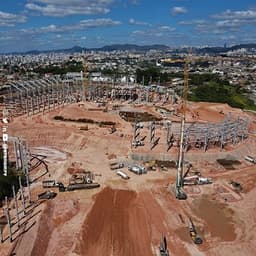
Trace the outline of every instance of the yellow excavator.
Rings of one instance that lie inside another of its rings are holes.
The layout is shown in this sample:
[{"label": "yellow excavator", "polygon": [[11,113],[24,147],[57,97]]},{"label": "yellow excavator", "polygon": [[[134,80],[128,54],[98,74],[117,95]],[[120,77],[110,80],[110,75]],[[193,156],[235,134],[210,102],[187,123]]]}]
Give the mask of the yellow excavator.
[{"label": "yellow excavator", "polygon": [[203,240],[201,238],[197,233],[196,229],[193,222],[191,218],[189,218],[189,229],[190,235],[192,239],[195,244],[202,244]]}]

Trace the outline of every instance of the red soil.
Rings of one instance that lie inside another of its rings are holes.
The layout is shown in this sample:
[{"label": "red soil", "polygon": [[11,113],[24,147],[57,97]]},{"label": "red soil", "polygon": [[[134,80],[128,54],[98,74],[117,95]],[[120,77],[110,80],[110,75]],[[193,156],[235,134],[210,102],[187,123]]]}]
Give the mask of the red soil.
[{"label": "red soil", "polygon": [[135,191],[121,190],[113,190],[109,188],[106,188],[97,195],[94,205],[87,217],[82,229],[82,240],[80,244],[80,255],[91,255],[98,256],[102,255],[129,256],[134,255],[139,256],[152,255],[150,234],[148,226],[148,215],[144,208],[138,204],[138,197]]}]

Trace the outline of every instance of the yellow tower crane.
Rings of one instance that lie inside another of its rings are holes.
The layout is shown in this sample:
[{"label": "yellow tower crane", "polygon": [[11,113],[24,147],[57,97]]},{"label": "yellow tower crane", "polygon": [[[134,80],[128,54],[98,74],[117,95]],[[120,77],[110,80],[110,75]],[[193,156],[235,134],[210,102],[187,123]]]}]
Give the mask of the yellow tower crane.
[{"label": "yellow tower crane", "polygon": [[87,57],[85,53],[84,51],[82,55],[83,61],[83,91],[84,95],[83,96],[84,102],[88,96],[88,88],[87,73],[87,67],[86,65],[87,61]]}]

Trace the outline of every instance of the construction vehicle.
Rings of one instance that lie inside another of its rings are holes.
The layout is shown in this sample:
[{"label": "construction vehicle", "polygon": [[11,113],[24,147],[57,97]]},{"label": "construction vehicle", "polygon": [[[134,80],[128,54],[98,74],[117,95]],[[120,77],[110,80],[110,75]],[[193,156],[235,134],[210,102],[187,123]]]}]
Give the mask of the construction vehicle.
[{"label": "construction vehicle", "polygon": [[242,185],[238,182],[234,181],[231,180],[230,183],[231,185],[234,189],[235,190],[238,192],[241,192],[243,189]]},{"label": "construction vehicle", "polygon": [[69,184],[82,184],[87,183],[85,184],[93,183],[94,175],[89,171],[86,172],[74,174],[72,176],[70,180],[69,179]]},{"label": "construction vehicle", "polygon": [[45,192],[38,194],[38,199],[51,199],[55,197],[56,197],[57,193],[56,193],[52,191],[45,191]]},{"label": "construction vehicle", "polygon": [[189,176],[183,177],[183,184],[186,185],[199,185],[212,184],[212,180],[213,179],[209,178],[202,177],[198,175],[192,175],[194,176]]},{"label": "construction vehicle", "polygon": [[136,147],[139,146],[144,146],[144,142],[139,140],[134,141],[132,142],[132,146]]},{"label": "construction vehicle", "polygon": [[66,191],[71,191],[83,189],[91,189],[100,187],[100,184],[96,183],[83,183],[79,184],[70,184],[66,187]]},{"label": "construction vehicle", "polygon": [[69,184],[66,188],[63,183],[60,182],[59,185],[59,190],[60,192],[71,191],[83,189],[91,189],[100,187],[100,184],[96,183],[79,183]]},{"label": "construction vehicle", "polygon": [[201,238],[197,233],[195,226],[191,218],[189,218],[189,228],[190,236],[195,244],[202,244],[203,240]]},{"label": "construction vehicle", "polygon": [[109,132],[111,133],[109,134],[112,134],[117,130],[115,126],[112,126]]},{"label": "construction vehicle", "polygon": [[188,83],[189,61],[188,56],[185,61],[184,74],[184,85],[183,92],[182,113],[181,123],[180,136],[180,140],[179,149],[178,162],[177,175],[174,190],[176,198],[180,200],[186,200],[187,196],[183,188],[184,184],[183,178],[184,160],[184,146],[185,148],[184,141],[184,134],[185,130],[186,112],[187,104],[188,84]]},{"label": "construction vehicle", "polygon": [[111,162],[110,167],[111,170],[120,169],[124,167],[124,163],[118,163],[114,162],[116,163],[112,163]]},{"label": "construction vehicle", "polygon": [[256,158],[255,158],[251,156],[245,156],[245,160],[247,160],[249,162],[256,164]]},{"label": "construction vehicle", "polygon": [[146,173],[146,169],[144,167],[137,165],[130,165],[132,166],[128,166],[128,170],[138,175],[144,174]]},{"label": "construction vehicle", "polygon": [[63,183],[59,182],[58,183],[59,191],[61,192],[77,190],[82,189],[89,189],[96,188],[100,187],[100,184],[94,182],[94,175],[92,172],[88,171],[86,172],[74,174],[72,176],[67,187],[65,187]]},{"label": "construction vehicle", "polygon": [[165,235],[162,239],[162,242],[161,240],[159,248],[160,256],[169,256],[169,252],[167,248],[167,241]]},{"label": "construction vehicle", "polygon": [[212,184],[212,182],[213,182],[211,178],[205,177],[201,177],[199,176],[197,180],[197,184],[200,185],[208,184]]},{"label": "construction vehicle", "polygon": [[116,174],[120,176],[121,178],[127,180],[131,178],[125,173],[121,171],[117,171]]},{"label": "construction vehicle", "polygon": [[58,187],[59,186],[58,182],[57,182],[54,180],[44,180],[46,181],[42,181],[42,187],[45,188],[49,188]]},{"label": "construction vehicle", "polygon": [[156,171],[156,161],[155,160],[151,160],[148,164],[147,166],[147,170],[154,171]]}]

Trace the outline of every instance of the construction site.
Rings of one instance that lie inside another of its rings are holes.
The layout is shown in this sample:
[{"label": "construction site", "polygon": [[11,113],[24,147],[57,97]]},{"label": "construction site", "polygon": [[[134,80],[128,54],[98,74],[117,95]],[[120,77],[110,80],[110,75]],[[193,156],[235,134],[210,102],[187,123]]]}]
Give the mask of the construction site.
[{"label": "construction site", "polygon": [[149,86],[118,84],[94,83],[86,80],[82,82],[61,80],[53,77],[46,79],[9,83],[5,85],[2,108],[4,115],[2,125],[6,124],[5,132],[8,133],[8,158],[11,163],[24,174],[24,186],[19,179],[19,188],[13,188],[13,196],[4,201],[0,213],[1,255],[34,256],[72,255],[155,256],[174,255],[181,256],[226,255],[239,256],[244,255],[255,256],[256,230],[255,200],[256,188],[256,114],[232,108],[226,104],[214,103],[195,103],[187,101],[188,85],[188,61],[185,61],[183,95],[179,96],[172,91]]}]

